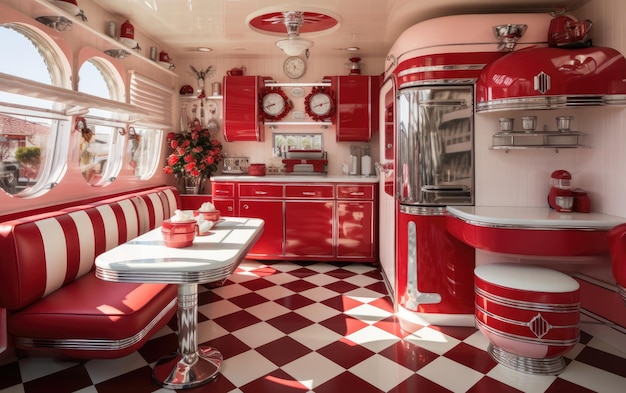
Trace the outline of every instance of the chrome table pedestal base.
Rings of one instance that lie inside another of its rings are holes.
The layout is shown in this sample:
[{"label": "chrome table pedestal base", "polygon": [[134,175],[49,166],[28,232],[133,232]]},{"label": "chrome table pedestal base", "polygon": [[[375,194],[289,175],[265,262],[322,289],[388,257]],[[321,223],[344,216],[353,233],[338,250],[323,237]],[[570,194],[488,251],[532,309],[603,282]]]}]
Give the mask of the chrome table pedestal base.
[{"label": "chrome table pedestal base", "polygon": [[562,356],[560,356],[549,358],[533,358],[520,356],[506,351],[490,343],[487,352],[499,363],[514,370],[530,374],[543,375],[555,375],[562,371],[567,366]]},{"label": "chrome table pedestal base", "polygon": [[153,377],[160,386],[170,389],[183,389],[196,387],[211,381],[217,376],[223,362],[223,356],[219,351],[211,347],[200,346],[194,356],[187,356],[177,353],[161,358],[155,365],[153,372]]},{"label": "chrome table pedestal base", "polygon": [[197,284],[178,284],[178,309],[177,313],[178,321],[178,351],[174,354],[161,358],[156,364],[153,370],[153,379],[160,386],[170,389],[184,389],[196,387],[209,382],[217,376],[223,362],[223,355],[217,350],[207,346],[197,346]]}]

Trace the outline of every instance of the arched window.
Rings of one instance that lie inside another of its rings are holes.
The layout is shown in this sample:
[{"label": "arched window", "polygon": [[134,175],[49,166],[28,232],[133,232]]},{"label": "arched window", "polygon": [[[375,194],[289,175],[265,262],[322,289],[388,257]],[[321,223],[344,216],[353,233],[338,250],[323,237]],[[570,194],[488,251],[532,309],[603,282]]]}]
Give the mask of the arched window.
[{"label": "arched window", "polygon": [[[108,184],[116,178],[122,166],[123,145],[128,119],[123,119],[116,113],[107,110],[96,108],[90,108],[88,114],[77,121],[78,129],[81,133],[80,143],[79,162],[82,175],[89,184],[98,186]],[[78,91],[102,98],[117,101],[122,101],[123,84],[118,74],[105,60],[98,58],[91,58],[82,64],[79,71]]]},{"label": "arched window", "polygon": [[[11,195],[29,196],[41,193],[57,184],[65,170],[69,134],[70,120],[63,110],[63,105],[52,99],[37,98],[39,91],[49,89],[45,86],[63,86],[64,73],[59,49],[33,29],[19,24],[0,24],[0,53],[12,54],[11,58],[0,62],[0,189]],[[24,93],[27,89],[31,94]]]}]

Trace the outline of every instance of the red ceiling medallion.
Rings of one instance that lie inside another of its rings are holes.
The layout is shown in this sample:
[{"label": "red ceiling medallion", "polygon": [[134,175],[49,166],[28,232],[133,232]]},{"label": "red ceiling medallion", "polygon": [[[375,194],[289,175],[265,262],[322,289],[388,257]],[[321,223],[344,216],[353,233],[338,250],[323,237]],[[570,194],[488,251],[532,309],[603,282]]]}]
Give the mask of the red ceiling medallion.
[{"label": "red ceiling medallion", "polygon": [[[254,30],[260,33],[275,35],[282,35],[288,32],[285,23],[285,11],[272,12],[264,13],[253,18],[248,21],[249,26]],[[338,27],[339,23],[338,17],[333,16],[322,12],[302,11],[302,16],[303,22],[299,30],[300,33],[314,33],[329,30]]]}]

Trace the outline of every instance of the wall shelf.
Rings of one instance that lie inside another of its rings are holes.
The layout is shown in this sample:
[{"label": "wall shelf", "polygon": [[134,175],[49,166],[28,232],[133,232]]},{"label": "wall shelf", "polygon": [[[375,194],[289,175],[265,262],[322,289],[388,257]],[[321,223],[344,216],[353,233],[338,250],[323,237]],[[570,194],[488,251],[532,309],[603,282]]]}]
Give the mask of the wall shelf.
[{"label": "wall shelf", "polygon": [[[191,101],[198,100],[201,99],[197,97],[197,95],[179,95],[181,101]],[[217,96],[206,96],[202,99],[213,100],[222,100],[224,96],[221,95]]]},{"label": "wall shelf", "polygon": [[535,131],[531,132],[511,131],[503,131],[493,135],[493,145],[488,149],[499,150],[510,150],[533,149],[553,149],[558,152],[559,149],[587,148],[591,146],[581,145],[580,140],[584,133],[573,131],[564,132],[558,131]]},{"label": "wall shelf", "polygon": [[280,83],[268,80],[265,80],[264,86],[269,87],[330,87],[331,83],[330,82],[308,83]]},{"label": "wall shelf", "polygon": [[91,34],[93,34],[102,40],[100,49],[105,53],[105,51],[116,50],[122,50],[127,51],[130,55],[147,63],[172,75],[177,76],[175,72],[169,69],[164,68],[158,63],[145,56],[140,55],[139,52],[132,49],[100,31],[95,29],[86,22],[81,20],[81,18],[70,14],[47,0],[35,0],[38,6],[33,11],[36,16],[56,16],[63,17],[70,20],[72,23],[72,31],[79,34],[78,29],[84,29]]},{"label": "wall shelf", "polygon": [[333,124],[329,121],[325,122],[309,121],[280,121],[278,122],[265,122],[264,125],[273,128],[277,128],[280,126],[319,126],[323,128],[327,128]]}]

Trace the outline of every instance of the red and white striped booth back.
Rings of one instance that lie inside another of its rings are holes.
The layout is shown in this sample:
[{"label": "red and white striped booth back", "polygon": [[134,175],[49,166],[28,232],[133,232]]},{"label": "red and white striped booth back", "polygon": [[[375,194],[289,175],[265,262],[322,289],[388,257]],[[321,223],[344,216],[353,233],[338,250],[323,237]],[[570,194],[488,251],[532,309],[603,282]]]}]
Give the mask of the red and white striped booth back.
[{"label": "red and white striped booth back", "polygon": [[0,249],[3,255],[0,265],[0,307],[12,310],[18,310],[51,293],[72,281],[93,270],[95,257],[101,253],[159,226],[164,219],[173,215],[178,203],[178,195],[169,186],[113,198],[88,205],[76,206],[55,212],[40,214],[6,222],[0,224]]}]

